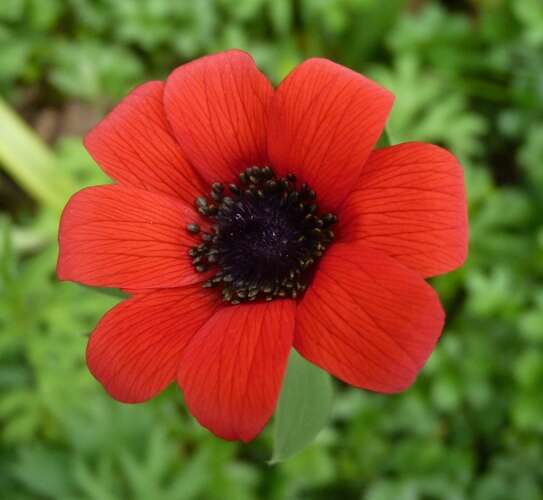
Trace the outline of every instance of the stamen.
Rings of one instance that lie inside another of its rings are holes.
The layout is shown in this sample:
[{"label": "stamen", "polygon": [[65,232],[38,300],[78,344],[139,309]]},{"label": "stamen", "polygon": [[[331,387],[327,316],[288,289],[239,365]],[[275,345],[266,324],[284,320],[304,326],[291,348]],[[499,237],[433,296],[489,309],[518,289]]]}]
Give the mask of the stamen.
[{"label": "stamen", "polygon": [[222,286],[221,294],[223,300],[232,304],[286,297],[297,298],[306,290],[310,276],[308,271],[322,255],[335,236],[331,226],[337,223],[337,217],[332,213],[319,214],[315,192],[304,183],[296,191],[296,175],[288,174],[284,177],[276,177],[270,167],[249,167],[239,175],[239,183],[226,186],[218,182],[212,184],[209,196],[199,196],[196,200],[196,208],[200,214],[211,222],[211,231],[204,231],[198,223],[187,224],[187,231],[201,239],[201,243],[191,248],[188,253],[197,272],[216,271],[203,285],[205,289]]}]

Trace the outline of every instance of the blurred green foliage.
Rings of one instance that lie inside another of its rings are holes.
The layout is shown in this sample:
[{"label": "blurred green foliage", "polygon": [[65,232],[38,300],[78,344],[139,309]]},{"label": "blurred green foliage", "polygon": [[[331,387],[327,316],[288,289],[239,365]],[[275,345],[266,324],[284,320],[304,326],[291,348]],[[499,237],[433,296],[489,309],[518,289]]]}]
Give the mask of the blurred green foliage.
[{"label": "blurred green foliage", "polygon": [[[345,388],[338,391],[332,423],[306,451],[287,462],[269,468],[271,431],[247,447],[219,441],[195,424],[183,408],[180,395],[172,388],[147,405],[124,406],[109,399],[83,366],[86,337],[102,313],[116,301],[79,286],[55,282],[57,210],[28,201],[37,194],[17,186],[17,175],[3,176],[0,196],[10,194],[0,221],[0,497],[10,500],[45,499],[63,500],[306,499],[414,500],[418,499],[535,500],[543,498],[543,106],[543,2],[539,0],[406,1],[358,0],[1,0],[0,15],[0,93],[21,112],[33,115],[42,108],[58,109],[79,99],[103,110],[141,81],[166,76],[176,65],[203,54],[230,47],[247,48],[276,83],[297,62],[312,55],[326,56],[371,76],[394,91],[398,99],[389,124],[393,143],[411,139],[431,141],[450,147],[463,161],[469,192],[471,231],[470,257],[464,269],[434,281],[448,310],[448,323],[439,346],[414,387],[402,396],[383,396]],[[106,182],[75,137],[56,141],[57,176],[72,176],[80,186]]]}]

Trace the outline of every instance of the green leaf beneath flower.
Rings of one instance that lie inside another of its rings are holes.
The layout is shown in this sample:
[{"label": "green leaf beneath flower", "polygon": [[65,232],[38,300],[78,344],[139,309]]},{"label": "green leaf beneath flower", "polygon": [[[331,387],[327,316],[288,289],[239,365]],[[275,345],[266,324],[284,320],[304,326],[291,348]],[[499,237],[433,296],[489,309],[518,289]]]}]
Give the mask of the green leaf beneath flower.
[{"label": "green leaf beneath flower", "polygon": [[376,147],[379,148],[383,148],[391,146],[392,144],[391,140],[390,135],[387,129],[385,128],[382,133],[377,143]]},{"label": "green leaf beneath flower", "polygon": [[292,350],[289,360],[287,371],[279,399],[274,422],[274,449],[270,464],[274,464],[282,461],[302,450],[312,442],[320,431],[327,423],[331,410],[333,398],[333,388],[330,375],[301,357],[296,351]]},{"label": "green leaf beneath flower", "polygon": [[121,298],[124,299],[129,297],[129,295],[119,289],[111,288],[92,287],[84,285],[80,285],[87,289],[94,291],[101,294],[117,298]]}]

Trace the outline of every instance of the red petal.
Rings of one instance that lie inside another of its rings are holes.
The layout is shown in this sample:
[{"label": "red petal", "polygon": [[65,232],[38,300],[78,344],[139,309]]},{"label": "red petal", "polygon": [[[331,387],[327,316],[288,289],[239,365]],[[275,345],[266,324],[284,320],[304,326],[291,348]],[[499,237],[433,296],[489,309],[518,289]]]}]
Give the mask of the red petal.
[{"label": "red petal", "polygon": [[444,314],[436,293],[418,274],[406,268],[391,258],[365,245],[353,244],[335,244],[325,253],[313,282],[299,305],[296,321],[295,346],[302,356],[351,385],[385,393],[402,391],[410,386],[432,351],[441,332],[444,320]]},{"label": "red petal", "polygon": [[343,241],[361,240],[395,258],[410,268],[428,276],[445,273],[463,264],[467,254],[468,233],[467,208],[462,169],[455,157],[446,150],[429,144],[417,143],[406,143],[374,152],[365,166],[357,188],[349,197],[341,209],[339,214],[340,226],[339,233]]},{"label": "red petal", "polygon": [[84,189],[73,196],[65,208],[61,219],[59,233],[59,256],[57,272],[60,279],[80,282],[87,285],[131,289],[176,287],[201,281],[203,276],[195,271],[188,256],[188,249],[197,243],[196,239],[188,233],[186,226],[199,218],[193,210],[174,198],[141,190],[119,186],[101,186]]},{"label": "red petal", "polygon": [[139,86],[130,94],[103,120],[85,137],[85,145],[90,154],[110,177],[125,185],[167,194],[180,198],[191,206],[199,194],[207,190],[197,174],[183,155],[171,132],[165,116],[162,102],[164,83],[156,81]]},{"label": "red petal", "polygon": [[257,69],[252,58],[246,53],[237,50],[233,50],[198,59],[175,70],[167,80],[165,94],[166,113],[179,143],[189,159],[208,182],[232,180],[243,169],[251,165],[267,165],[266,140],[267,116],[269,104],[273,95],[273,89],[266,77]]},{"label": "red petal", "polygon": [[87,351],[87,363],[91,372],[113,398],[123,402],[131,403],[142,402],[158,394],[175,379],[181,354],[194,335],[213,314],[217,306],[217,301],[214,295],[198,286],[158,291],[122,302],[107,313],[98,324],[89,341]]},{"label": "red petal", "polygon": [[201,329],[183,355],[178,376],[178,382],[184,392],[185,400],[191,412],[203,426],[224,439],[250,441],[260,432],[274,411],[292,342],[296,304],[292,301],[283,300],[267,303],[247,304],[222,308]]},{"label": "red petal", "polygon": [[393,102],[393,94],[359,74],[325,59],[310,59],[299,66],[287,76],[276,91],[270,115],[268,150],[275,171],[282,175],[291,172],[310,185],[318,194],[321,199],[319,203],[328,210],[334,210],[353,188],[372,149],[382,131]]}]

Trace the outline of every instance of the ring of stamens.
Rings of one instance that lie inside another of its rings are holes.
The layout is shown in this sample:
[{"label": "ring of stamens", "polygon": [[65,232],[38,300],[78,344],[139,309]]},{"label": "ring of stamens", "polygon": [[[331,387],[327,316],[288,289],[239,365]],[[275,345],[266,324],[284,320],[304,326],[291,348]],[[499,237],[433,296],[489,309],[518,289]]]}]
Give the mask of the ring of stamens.
[{"label": "ring of stamens", "polygon": [[194,267],[198,272],[216,271],[202,286],[208,288],[221,287],[222,299],[233,304],[263,299],[267,301],[285,297],[296,298],[306,290],[310,276],[310,269],[321,256],[334,237],[332,227],[338,220],[332,213],[319,214],[316,202],[316,193],[304,183],[296,190],[296,178],[292,173],[282,177],[276,177],[271,167],[249,167],[239,175],[239,183],[225,186],[221,183],[214,182],[209,196],[199,196],[196,200],[196,208],[202,216],[210,221],[211,231],[203,231],[198,223],[188,224],[187,230],[199,238],[200,242],[188,251]]}]

